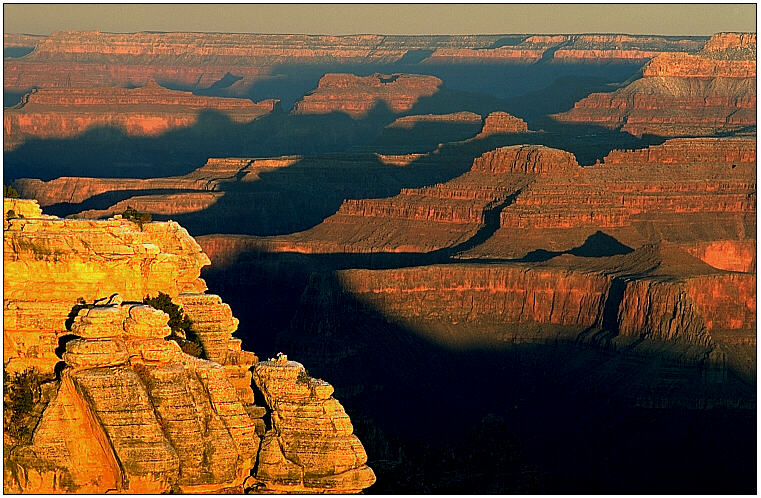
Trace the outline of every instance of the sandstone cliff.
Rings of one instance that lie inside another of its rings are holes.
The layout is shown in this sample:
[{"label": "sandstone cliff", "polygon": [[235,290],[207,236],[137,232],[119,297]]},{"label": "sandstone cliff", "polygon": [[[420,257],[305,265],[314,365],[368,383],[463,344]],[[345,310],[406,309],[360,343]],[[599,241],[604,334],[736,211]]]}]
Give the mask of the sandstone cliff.
[{"label": "sandstone cliff", "polygon": [[433,76],[400,74],[386,75],[376,74],[365,77],[356,76],[352,74],[326,74],[320,80],[316,89],[302,98],[293,108],[293,114],[322,114],[334,112],[342,112],[356,118],[363,116],[379,104],[384,104],[394,113],[409,111],[421,97],[428,97],[437,92],[442,83],[440,79]]},{"label": "sandstone cliff", "polygon": [[[301,488],[317,492],[357,492],[375,482],[360,442],[352,435],[347,415],[341,415],[345,427],[335,433],[322,429],[340,407],[325,384],[317,381],[315,407],[330,404],[330,411],[297,412],[282,416],[290,425],[276,425],[267,432],[269,439],[284,438],[297,448],[277,462],[268,461],[267,470],[256,470],[273,449],[260,446],[260,438],[266,433],[264,401],[277,413],[277,401],[295,390],[286,378],[267,387],[265,400],[255,400],[250,367],[258,362],[255,354],[241,350],[241,340],[231,337],[239,322],[218,296],[205,294],[206,285],[198,273],[209,261],[189,234],[175,222],[137,224],[117,217],[102,221],[62,219],[42,214],[35,200],[5,199],[4,232],[4,368],[11,376],[32,368],[46,379],[45,395],[34,408],[40,414],[28,441],[5,440],[5,492],[43,493],[120,491],[136,493],[185,492],[242,492],[244,488],[282,490],[292,482],[281,479],[282,473],[303,467]],[[140,304],[144,296],[166,292],[194,323],[193,328],[206,359],[187,356],[170,336],[167,314]],[[350,447],[357,456],[352,460],[344,451]]]},{"label": "sandstone cliff", "polygon": [[245,99],[196,96],[191,93],[164,89],[153,81],[142,87],[133,89],[109,88],[74,88],[37,90],[25,96],[20,104],[4,112],[4,146],[7,151],[30,139],[37,138],[63,138],[77,136],[88,129],[103,126],[117,127],[132,136],[155,136],[174,128],[190,126],[196,122],[201,111],[214,111],[224,114],[236,122],[249,122],[272,111],[277,101],[272,100],[255,103]]},{"label": "sandstone cliff", "polygon": [[483,138],[492,135],[508,133],[520,133],[528,131],[527,123],[521,119],[504,112],[491,112],[484,120],[482,131],[474,138]]},{"label": "sandstone cliff", "polygon": [[595,93],[577,102],[572,110],[552,116],[559,121],[570,123],[589,123],[622,130],[637,136],[648,134],[667,136],[690,135],[711,135],[716,133],[737,131],[756,124],[756,86],[755,35],[739,34],[731,36],[717,35],[708,42],[700,54],[675,53],[663,54],[652,59],[643,69],[643,77],[611,93]]}]

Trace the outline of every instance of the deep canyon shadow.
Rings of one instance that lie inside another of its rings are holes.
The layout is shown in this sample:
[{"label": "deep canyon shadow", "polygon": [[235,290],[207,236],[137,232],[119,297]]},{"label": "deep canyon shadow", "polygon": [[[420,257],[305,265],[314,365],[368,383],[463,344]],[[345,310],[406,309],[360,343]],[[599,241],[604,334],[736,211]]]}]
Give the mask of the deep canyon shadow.
[{"label": "deep canyon shadow", "polygon": [[[744,384],[731,371],[726,382],[715,384],[706,378],[705,366],[665,354],[619,351],[577,342],[573,335],[549,334],[543,343],[511,343],[466,349],[444,347],[351,296],[337,279],[334,269],[355,266],[354,255],[300,255],[257,252],[241,255],[232,266],[203,272],[212,292],[219,293],[242,322],[237,335],[263,359],[281,350],[305,364],[312,376],[324,378],[336,386],[336,397],[346,406],[378,476],[378,483],[367,491],[382,493],[460,492],[639,493],[709,493],[754,492],[755,483],[755,387]],[[714,400],[717,408],[696,409],[704,400]],[[752,408],[731,408],[736,401]],[[492,441],[505,442],[496,449]]]}]

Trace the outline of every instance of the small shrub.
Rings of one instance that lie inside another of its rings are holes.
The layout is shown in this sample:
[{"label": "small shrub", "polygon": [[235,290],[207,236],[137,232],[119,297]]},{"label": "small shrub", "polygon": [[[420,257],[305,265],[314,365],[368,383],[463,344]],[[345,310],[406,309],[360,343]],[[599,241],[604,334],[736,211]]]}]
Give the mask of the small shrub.
[{"label": "small shrub", "polygon": [[311,381],[311,377],[306,370],[306,369],[299,371],[297,378],[297,383],[301,383],[304,384],[309,385]]},{"label": "small shrub", "polygon": [[148,223],[152,221],[152,217],[150,213],[143,213],[138,211],[130,206],[129,205],[125,211],[122,214],[123,219],[134,222],[138,225],[141,231],[143,230],[143,224]]},{"label": "small shrub", "polygon": [[169,318],[168,325],[172,332],[166,339],[176,341],[185,353],[197,357],[205,357],[203,347],[193,327],[193,324],[189,317],[185,314],[182,308],[172,302],[171,297],[165,293],[159,292],[157,296],[152,298],[147,295],[143,300],[143,304],[151,306],[168,314]]},{"label": "small shrub", "polygon": [[12,209],[10,209],[6,214],[6,218],[9,219],[17,218],[17,216],[14,210]]},{"label": "small shrub", "polygon": [[7,198],[19,198],[20,196],[16,189],[11,185],[5,185],[4,183],[4,197]]},{"label": "small shrub", "polygon": [[5,434],[11,437],[16,444],[28,443],[31,439],[33,429],[30,427],[34,409],[41,398],[41,387],[42,379],[34,369],[29,369],[23,372],[12,375],[4,369],[3,381],[4,403],[3,418]]}]

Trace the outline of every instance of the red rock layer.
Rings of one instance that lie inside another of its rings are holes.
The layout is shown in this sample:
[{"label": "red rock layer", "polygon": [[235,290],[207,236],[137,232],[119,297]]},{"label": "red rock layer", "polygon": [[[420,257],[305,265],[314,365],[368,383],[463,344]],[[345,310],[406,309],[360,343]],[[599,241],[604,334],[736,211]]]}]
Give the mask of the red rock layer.
[{"label": "red rock layer", "polygon": [[[659,341],[682,342],[706,346],[712,342],[711,330],[749,330],[755,327],[755,275],[733,274],[689,265],[689,259],[667,262],[675,253],[653,258],[647,248],[631,255],[608,258],[590,264],[582,258],[567,257],[532,267],[522,264],[483,265],[479,264],[436,265],[389,270],[350,270],[338,272],[339,281],[346,291],[385,316],[438,342],[463,344],[478,337],[478,329],[490,330],[490,341],[495,343],[522,337],[543,340],[553,339],[560,329],[575,334],[585,329],[614,328],[622,338],[646,338]],[[686,269],[697,274],[678,275]],[[461,330],[456,326],[460,323],[469,325]]]},{"label": "red rock layer", "polygon": [[656,163],[660,164],[711,163],[754,164],[756,160],[756,141],[745,138],[707,138],[698,140],[692,139],[671,139],[658,146],[652,146],[647,148],[634,150],[612,150],[604,159],[605,164],[614,165]]},{"label": "red rock layer", "polygon": [[[583,168],[575,175],[540,176],[517,196],[516,201],[501,212],[501,228],[483,245],[471,251],[470,255],[520,257],[536,249],[563,251],[579,246],[598,229],[635,248],[648,241],[662,239],[681,243],[701,241],[754,238],[754,222],[756,210],[755,176],[755,162],[740,162],[750,160],[755,147],[755,139],[678,139],[641,151],[611,153],[605,163]],[[675,162],[681,152],[688,150],[681,162]]]},{"label": "red rock layer", "polygon": [[718,33],[712,36],[706,43],[703,49],[704,51],[721,52],[737,48],[744,49],[756,49],[757,39],[756,33],[736,33],[728,32],[726,33]]},{"label": "red rock layer", "polygon": [[418,123],[453,123],[457,124],[461,123],[472,124],[481,121],[481,116],[471,112],[464,111],[450,114],[432,114],[405,116],[397,119],[387,126],[387,128],[413,129]]},{"label": "red rock layer", "polygon": [[401,74],[383,75],[377,73],[363,78],[352,74],[326,74],[320,80],[316,89],[296,103],[292,112],[296,114],[321,114],[341,111],[354,117],[362,117],[379,104],[385,104],[391,111],[398,113],[409,111],[421,97],[428,97],[437,92],[442,83],[440,79],[433,76]]},{"label": "red rock layer", "polygon": [[255,103],[245,99],[238,99],[196,96],[190,93],[165,89],[154,83],[135,89],[107,88],[40,90],[27,95],[18,106],[4,112],[4,148],[10,149],[31,138],[57,138],[72,137],[96,126],[112,126],[120,128],[130,135],[154,136],[173,128],[189,126],[195,123],[201,111],[212,110],[222,113],[237,122],[248,122],[272,111],[277,101],[271,100]]},{"label": "red rock layer", "polygon": [[756,239],[745,239],[743,240],[723,240],[689,243],[680,245],[685,251],[714,267],[720,269],[739,272],[755,273],[756,269]]},{"label": "red rock layer", "polygon": [[33,48],[47,37],[44,35],[36,35],[12,33],[4,33],[4,37],[3,48],[22,47],[26,47]]},{"label": "red rock layer", "polygon": [[496,174],[505,173],[516,173],[545,175],[562,174],[575,174],[581,171],[574,155],[568,152],[543,146],[529,145],[521,146],[507,146],[485,153],[474,160],[472,168],[473,172],[483,172]]},{"label": "red rock layer", "polygon": [[[42,207],[59,203],[80,203],[93,196],[112,191],[126,190],[183,189],[201,191],[218,191],[224,182],[237,181],[240,174],[240,181],[254,181],[261,172],[292,165],[299,160],[299,156],[285,156],[277,158],[210,158],[205,165],[183,176],[145,179],[115,178],[63,177],[48,181],[24,178],[16,180],[14,184],[22,196],[37,199]],[[104,211],[108,213],[117,212],[113,206]]]},{"label": "red rock layer", "polygon": [[[710,135],[715,133],[736,131],[756,124],[756,70],[755,51],[748,48],[751,44],[755,48],[755,36],[738,35],[734,37],[720,37],[706,45],[713,48],[700,54],[672,53],[659,55],[649,62],[643,70],[643,78],[611,93],[594,93],[576,103],[570,111],[552,116],[562,122],[593,124],[622,130],[638,136],[649,134],[665,136],[684,135]],[[716,51],[715,47],[725,47],[724,51]]]},{"label": "red rock layer", "polygon": [[527,123],[521,119],[504,112],[497,111],[491,113],[485,118],[482,130],[475,138],[482,138],[490,135],[527,132],[528,128]]}]

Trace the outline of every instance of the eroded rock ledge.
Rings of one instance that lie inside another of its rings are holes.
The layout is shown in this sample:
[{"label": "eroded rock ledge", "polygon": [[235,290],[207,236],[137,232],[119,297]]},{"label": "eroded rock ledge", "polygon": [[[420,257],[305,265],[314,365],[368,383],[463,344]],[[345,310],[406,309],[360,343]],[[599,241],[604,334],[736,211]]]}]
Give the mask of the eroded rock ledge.
[{"label": "eroded rock ledge", "polygon": [[[137,224],[117,217],[106,220],[65,220],[43,214],[35,200],[7,199],[4,204],[4,368],[12,374],[33,369],[46,379],[29,440],[4,440],[4,491],[11,493],[149,493],[182,492],[218,493],[251,490],[275,492],[358,492],[374,483],[374,473],[365,465],[367,457],[341,405],[332,396],[332,386],[307,376],[301,364],[264,362],[256,366],[256,381],[266,399],[255,400],[251,369],[258,361],[255,354],[241,349],[241,340],[231,337],[239,322],[218,296],[205,294],[206,284],[197,276],[209,261],[189,234],[175,222]],[[194,329],[206,358],[190,357],[171,339],[166,313],[141,304],[143,296],[166,291],[194,322]],[[271,408],[272,428],[262,421],[267,412],[264,402]]]}]

